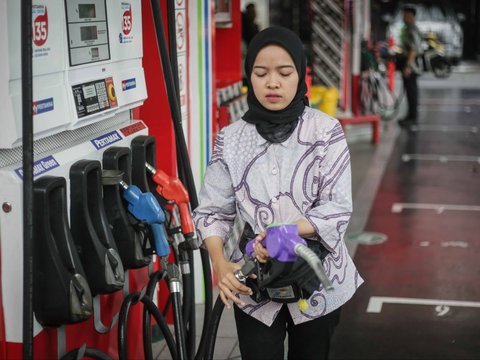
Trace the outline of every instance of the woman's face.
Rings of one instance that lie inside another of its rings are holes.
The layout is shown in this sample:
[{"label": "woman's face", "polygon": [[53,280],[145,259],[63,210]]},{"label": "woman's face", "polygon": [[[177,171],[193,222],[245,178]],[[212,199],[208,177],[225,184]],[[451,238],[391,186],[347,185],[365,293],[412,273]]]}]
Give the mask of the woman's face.
[{"label": "woman's face", "polygon": [[283,48],[276,45],[268,45],[260,50],[255,60],[252,71],[251,78],[252,85],[255,96],[262,106],[269,110],[277,111],[286,108],[291,102],[296,95],[299,79],[298,74],[294,63],[288,52]]}]

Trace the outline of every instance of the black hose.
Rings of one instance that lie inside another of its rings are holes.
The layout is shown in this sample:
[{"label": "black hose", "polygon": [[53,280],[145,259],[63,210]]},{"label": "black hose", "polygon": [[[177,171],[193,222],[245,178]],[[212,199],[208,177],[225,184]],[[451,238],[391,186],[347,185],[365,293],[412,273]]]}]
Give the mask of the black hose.
[{"label": "black hose", "polygon": [[33,114],[32,110],[33,96],[33,75],[32,52],[32,0],[26,0],[21,2],[21,55],[22,97],[22,150],[23,172],[23,320],[22,341],[23,359],[33,359],[33,271]]},{"label": "black hose", "polygon": [[194,307],[195,305],[195,294],[193,274],[191,270],[193,266],[193,251],[188,246],[187,242],[179,243],[179,260],[183,267],[182,270],[182,276],[184,292],[183,309],[183,317],[185,325],[186,337],[186,345],[188,358],[191,359],[194,357],[196,349],[196,338],[195,334],[196,322],[196,316]]},{"label": "black hose", "polygon": [[[169,60],[169,56],[167,48],[160,5],[158,0],[151,0],[152,11],[154,19],[156,34],[165,81],[170,109],[175,133],[177,154],[178,164],[178,171],[180,179],[187,189],[189,196],[192,209],[195,209],[198,205],[198,200],[191,168],[186,144],[181,123],[181,112],[178,97],[174,88],[174,80]],[[211,314],[213,298],[212,289],[212,277],[210,265],[210,261],[207,250],[200,248],[205,288],[205,301],[204,322],[203,331],[206,331],[206,324]],[[190,261],[192,283],[190,287],[194,289],[194,275],[193,256]],[[195,327],[190,326],[189,335],[195,337]],[[190,317],[190,325],[194,319],[194,313]]]},{"label": "black hose", "polygon": [[113,358],[108,355],[97,349],[92,348],[88,348],[82,349],[83,348],[79,348],[71,351],[63,356],[60,360],[75,360],[79,358],[83,358],[86,357],[101,360],[113,360],[111,359]]},{"label": "black hose", "polygon": [[163,311],[163,315],[165,318],[168,314],[168,312],[170,308],[172,301],[171,297],[169,296],[166,303],[164,308]]},{"label": "black hose", "polygon": [[[153,359],[152,345],[151,324],[151,319],[150,315],[154,313],[145,307],[144,309],[143,326],[143,333],[144,349],[145,359]],[[160,328],[173,359],[177,358],[175,341],[164,317],[157,308],[158,314],[154,316]],[[166,272],[162,270],[163,271],[158,271],[152,274],[149,281],[145,295],[150,299],[153,299],[154,293],[157,283],[165,278]]]},{"label": "black hose", "polygon": [[218,296],[210,318],[209,318],[207,326],[207,332],[202,334],[201,340],[199,346],[195,360],[208,360],[213,359],[214,352],[216,339],[218,328],[224,308],[224,304],[219,295]]},{"label": "black hose", "polygon": [[205,355],[206,359],[213,359],[214,352],[217,333],[224,307],[224,304],[219,295],[214,306],[211,319],[212,319],[211,324],[209,324],[210,332],[209,336],[207,337],[207,341],[208,341]]},{"label": "black hose", "polygon": [[123,301],[119,315],[118,326],[118,354],[120,360],[128,360],[128,352],[126,335],[127,331],[127,324],[128,316],[130,309],[131,305],[136,304],[140,299],[141,293],[130,293]]},{"label": "black hose", "polygon": [[176,341],[178,357],[182,360],[187,359],[186,347],[185,340],[185,330],[182,313],[181,297],[180,288],[180,272],[176,264],[169,263],[167,267],[167,277],[169,285],[170,291],[170,296],[172,299],[174,322],[175,337]]},{"label": "black hose", "polygon": [[[169,330],[165,320],[161,314],[158,308],[151,299],[151,298],[144,296],[141,300],[147,308],[149,312],[153,315],[156,321],[163,333],[168,345],[172,359],[173,360],[182,359],[178,357],[177,352],[175,348],[175,342],[170,331]],[[167,331],[163,331],[161,327],[166,326]],[[168,333],[168,339],[166,338]],[[150,345],[151,347],[151,342]]]},{"label": "black hose", "polygon": [[[172,69],[178,69],[177,53],[176,32],[175,0],[167,0],[167,19],[169,47],[170,61]],[[174,86],[177,99],[180,99],[180,88],[179,81],[178,72],[173,72]]]},{"label": "black hose", "polygon": [[207,323],[210,318],[212,314],[213,295],[212,288],[213,288],[211,267],[210,266],[210,260],[208,252],[206,249],[200,248],[200,253],[203,269],[203,276],[205,288],[205,299],[204,314],[203,323],[202,334],[207,331]]},{"label": "black hose", "polygon": [[[190,175],[183,171],[185,167],[189,166],[188,154],[182,127],[181,122],[181,111],[178,96],[175,87],[175,82],[170,62],[170,58],[167,47],[163,24],[162,14],[159,1],[157,0],[151,0],[152,10],[157,40],[165,83],[170,110],[174,127],[176,141],[177,161],[182,164],[179,174],[180,179],[187,189],[192,200],[190,186],[193,181],[193,176],[190,168]],[[194,187],[195,197],[196,199],[196,192]]]},{"label": "black hose", "polygon": [[[124,300],[121,307],[118,324],[118,350],[119,360],[128,360],[128,346],[126,336],[128,326],[128,316],[131,306],[136,304],[140,301],[145,305],[149,313],[153,315],[166,340],[173,360],[178,360],[177,352],[175,349],[175,343],[169,330],[165,320],[157,307],[153,302],[150,297],[144,296],[140,293],[136,292],[128,295]],[[144,354],[151,354],[151,341],[148,345],[150,348],[150,353],[144,348]],[[147,360],[153,359],[153,354],[150,358],[146,357]]]}]

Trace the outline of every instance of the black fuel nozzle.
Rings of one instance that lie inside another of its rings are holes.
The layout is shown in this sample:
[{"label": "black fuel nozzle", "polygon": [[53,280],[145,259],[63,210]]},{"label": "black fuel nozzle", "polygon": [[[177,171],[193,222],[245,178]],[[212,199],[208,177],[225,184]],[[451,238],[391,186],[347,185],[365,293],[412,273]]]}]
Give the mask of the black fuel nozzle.
[{"label": "black fuel nozzle", "polygon": [[256,259],[254,258],[247,258],[246,261],[242,267],[234,272],[235,277],[240,281],[240,282],[245,283],[247,278],[257,270],[258,263]]}]

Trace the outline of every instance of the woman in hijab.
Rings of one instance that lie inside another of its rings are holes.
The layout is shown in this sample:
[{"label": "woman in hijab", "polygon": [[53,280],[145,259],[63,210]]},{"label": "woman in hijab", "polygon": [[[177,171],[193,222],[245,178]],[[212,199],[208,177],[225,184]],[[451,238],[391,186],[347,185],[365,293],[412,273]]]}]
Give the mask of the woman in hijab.
[{"label": "woman in hijab", "polygon": [[[216,139],[214,149],[199,196],[199,205],[193,213],[200,241],[208,250],[217,279],[220,296],[228,309],[233,301],[240,351],[243,359],[284,359],[284,337],[288,331],[288,359],[327,359],[330,341],[339,317],[340,307],[349,300],[363,281],[350,258],[343,239],[352,212],[350,158],[344,134],[338,121],[319,111],[308,107],[305,78],[306,62],[301,41],[295,33],[283,27],[271,27],[260,32],[252,40],[248,49],[245,65],[249,88],[247,98],[249,109],[242,119],[222,129]],[[258,261],[264,263],[269,255],[262,242],[267,227],[272,224],[296,224],[300,236],[322,248],[323,266],[335,289],[329,293],[319,282],[310,292],[301,291],[302,302],[280,300],[274,296],[259,297],[254,295],[251,288],[236,279],[234,272],[240,268],[243,255],[237,243],[229,259],[224,255],[224,246],[232,231],[236,218],[250,226],[256,234],[254,248]]]}]

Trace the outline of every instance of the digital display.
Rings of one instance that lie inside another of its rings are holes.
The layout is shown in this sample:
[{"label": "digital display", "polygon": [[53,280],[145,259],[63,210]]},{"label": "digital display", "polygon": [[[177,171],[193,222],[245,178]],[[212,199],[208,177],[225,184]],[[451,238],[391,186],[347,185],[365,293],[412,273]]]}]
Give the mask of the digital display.
[{"label": "digital display", "polygon": [[97,32],[97,26],[83,26],[80,28],[81,32],[81,41],[89,41],[96,40],[98,39]]},{"label": "digital display", "polygon": [[87,85],[83,86],[83,95],[85,99],[92,98],[90,97],[95,97],[97,94],[95,87],[95,85],[91,84],[93,85]]},{"label": "digital display", "polygon": [[96,48],[91,48],[91,51],[92,59],[98,59],[99,57],[99,51],[98,47],[94,47]]},{"label": "digital display", "polygon": [[80,19],[89,18],[95,18],[96,16],[96,11],[95,4],[79,4],[78,7],[79,17]]}]

